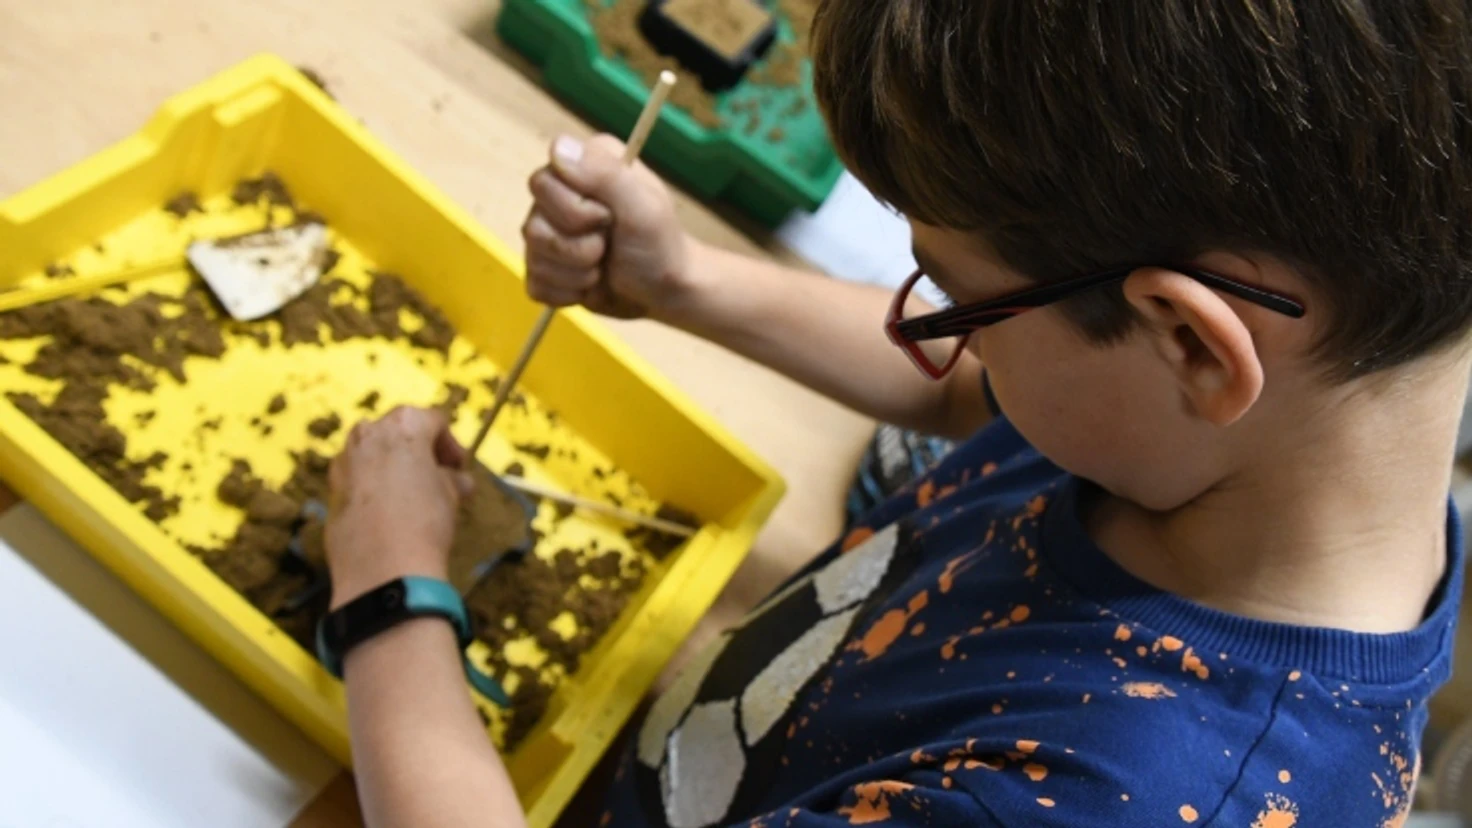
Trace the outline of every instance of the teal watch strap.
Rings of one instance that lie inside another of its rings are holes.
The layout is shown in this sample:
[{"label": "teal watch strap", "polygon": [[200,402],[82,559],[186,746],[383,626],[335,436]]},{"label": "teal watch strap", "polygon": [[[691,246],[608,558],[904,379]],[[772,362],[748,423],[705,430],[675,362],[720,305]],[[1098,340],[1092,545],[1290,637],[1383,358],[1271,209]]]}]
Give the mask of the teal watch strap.
[{"label": "teal watch strap", "polygon": [[474,689],[499,706],[509,706],[509,698],[495,679],[475,668],[464,654],[473,637],[463,600],[453,586],[442,580],[418,576],[407,576],[386,583],[368,592],[322,618],[318,626],[316,640],[318,656],[328,671],[341,679],[343,658],[352,647],[404,621],[419,617],[438,616],[450,622],[455,631],[467,679]]}]

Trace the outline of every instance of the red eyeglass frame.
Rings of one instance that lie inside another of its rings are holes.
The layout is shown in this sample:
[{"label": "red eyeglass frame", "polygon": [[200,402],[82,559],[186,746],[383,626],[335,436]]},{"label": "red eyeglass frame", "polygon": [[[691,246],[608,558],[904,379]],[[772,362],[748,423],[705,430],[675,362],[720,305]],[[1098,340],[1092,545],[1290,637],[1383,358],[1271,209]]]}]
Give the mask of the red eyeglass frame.
[{"label": "red eyeglass frame", "polygon": [[[885,329],[890,341],[901,349],[922,373],[932,380],[941,380],[955,367],[972,333],[1029,311],[1050,305],[1088,290],[1122,281],[1134,271],[1144,267],[1161,267],[1187,276],[1207,286],[1291,318],[1302,318],[1306,311],[1303,304],[1291,296],[1250,285],[1197,268],[1174,265],[1132,265],[1103,271],[1064,281],[1025,289],[990,300],[945,309],[909,319],[903,318],[904,307],[915,285],[926,273],[918,268],[897,291],[886,318]],[[953,337],[958,338],[955,349],[943,365],[938,366],[925,354],[919,342]]]}]

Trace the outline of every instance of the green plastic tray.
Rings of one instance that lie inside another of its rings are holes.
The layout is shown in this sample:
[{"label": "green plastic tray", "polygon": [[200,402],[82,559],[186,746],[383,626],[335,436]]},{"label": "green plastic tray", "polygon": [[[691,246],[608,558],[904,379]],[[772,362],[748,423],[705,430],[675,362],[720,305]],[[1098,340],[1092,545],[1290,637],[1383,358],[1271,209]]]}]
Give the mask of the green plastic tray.
[{"label": "green plastic tray", "polygon": [[[790,88],[756,84],[749,80],[716,96],[716,110],[726,123],[716,128],[703,126],[679,107],[667,106],[642,155],[701,197],[727,200],[768,226],[777,224],[794,209],[815,210],[830,193],[842,171],[811,93],[811,62],[802,60],[802,84]],[[632,128],[649,90],[642,77],[620,59],[601,53],[584,0],[505,0],[497,25],[502,38],[544,69],[545,83],[606,129],[622,135]],[[795,37],[786,19],[779,19],[779,39],[791,43]],[[771,129],[780,125],[781,137],[774,140]]]}]

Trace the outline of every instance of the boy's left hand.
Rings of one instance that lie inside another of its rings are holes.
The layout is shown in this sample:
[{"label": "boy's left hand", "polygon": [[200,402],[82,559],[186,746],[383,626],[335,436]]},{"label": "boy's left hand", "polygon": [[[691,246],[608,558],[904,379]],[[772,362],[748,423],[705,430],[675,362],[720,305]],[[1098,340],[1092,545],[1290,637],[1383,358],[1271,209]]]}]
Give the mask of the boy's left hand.
[{"label": "boy's left hand", "polygon": [[332,581],[333,610],[388,581],[410,575],[445,579],[460,497],[471,490],[473,482],[463,469],[469,456],[449,432],[446,416],[438,410],[398,407],[377,421],[358,424],[330,469],[331,501],[325,535],[326,552]]}]

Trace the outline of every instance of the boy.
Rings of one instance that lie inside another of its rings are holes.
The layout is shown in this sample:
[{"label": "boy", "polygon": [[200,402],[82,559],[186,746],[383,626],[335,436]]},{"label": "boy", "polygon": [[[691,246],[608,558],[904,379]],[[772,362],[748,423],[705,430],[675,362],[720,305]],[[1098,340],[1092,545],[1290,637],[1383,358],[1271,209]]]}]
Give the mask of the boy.
[{"label": "boy", "polygon": [[[901,290],[899,298],[711,250],[680,233],[666,190],[646,168],[623,169],[615,139],[560,140],[531,184],[537,203],[526,224],[529,292],[539,301],[665,321],[764,362],[880,420],[969,441],[821,556],[692,664],[640,724],[610,795],[605,823],[636,826],[761,825],[1400,825],[1412,801],[1427,697],[1446,679],[1462,571],[1459,526],[1447,499],[1455,433],[1471,364],[1466,334],[1472,323],[1472,27],[1466,4],[1447,0],[1181,0],[1076,4],[1036,0],[826,0],[814,23],[815,86],[838,148],[855,175],[911,220],[917,262],[956,305],[936,312]],[[465,700],[448,625],[416,620],[367,641],[347,658],[348,693],[364,808],[376,824],[517,824],[515,799]],[[442,575],[456,492],[449,470],[460,456],[435,415],[404,410],[359,431],[334,470],[337,501],[329,536],[337,604],[399,574]]]}]

